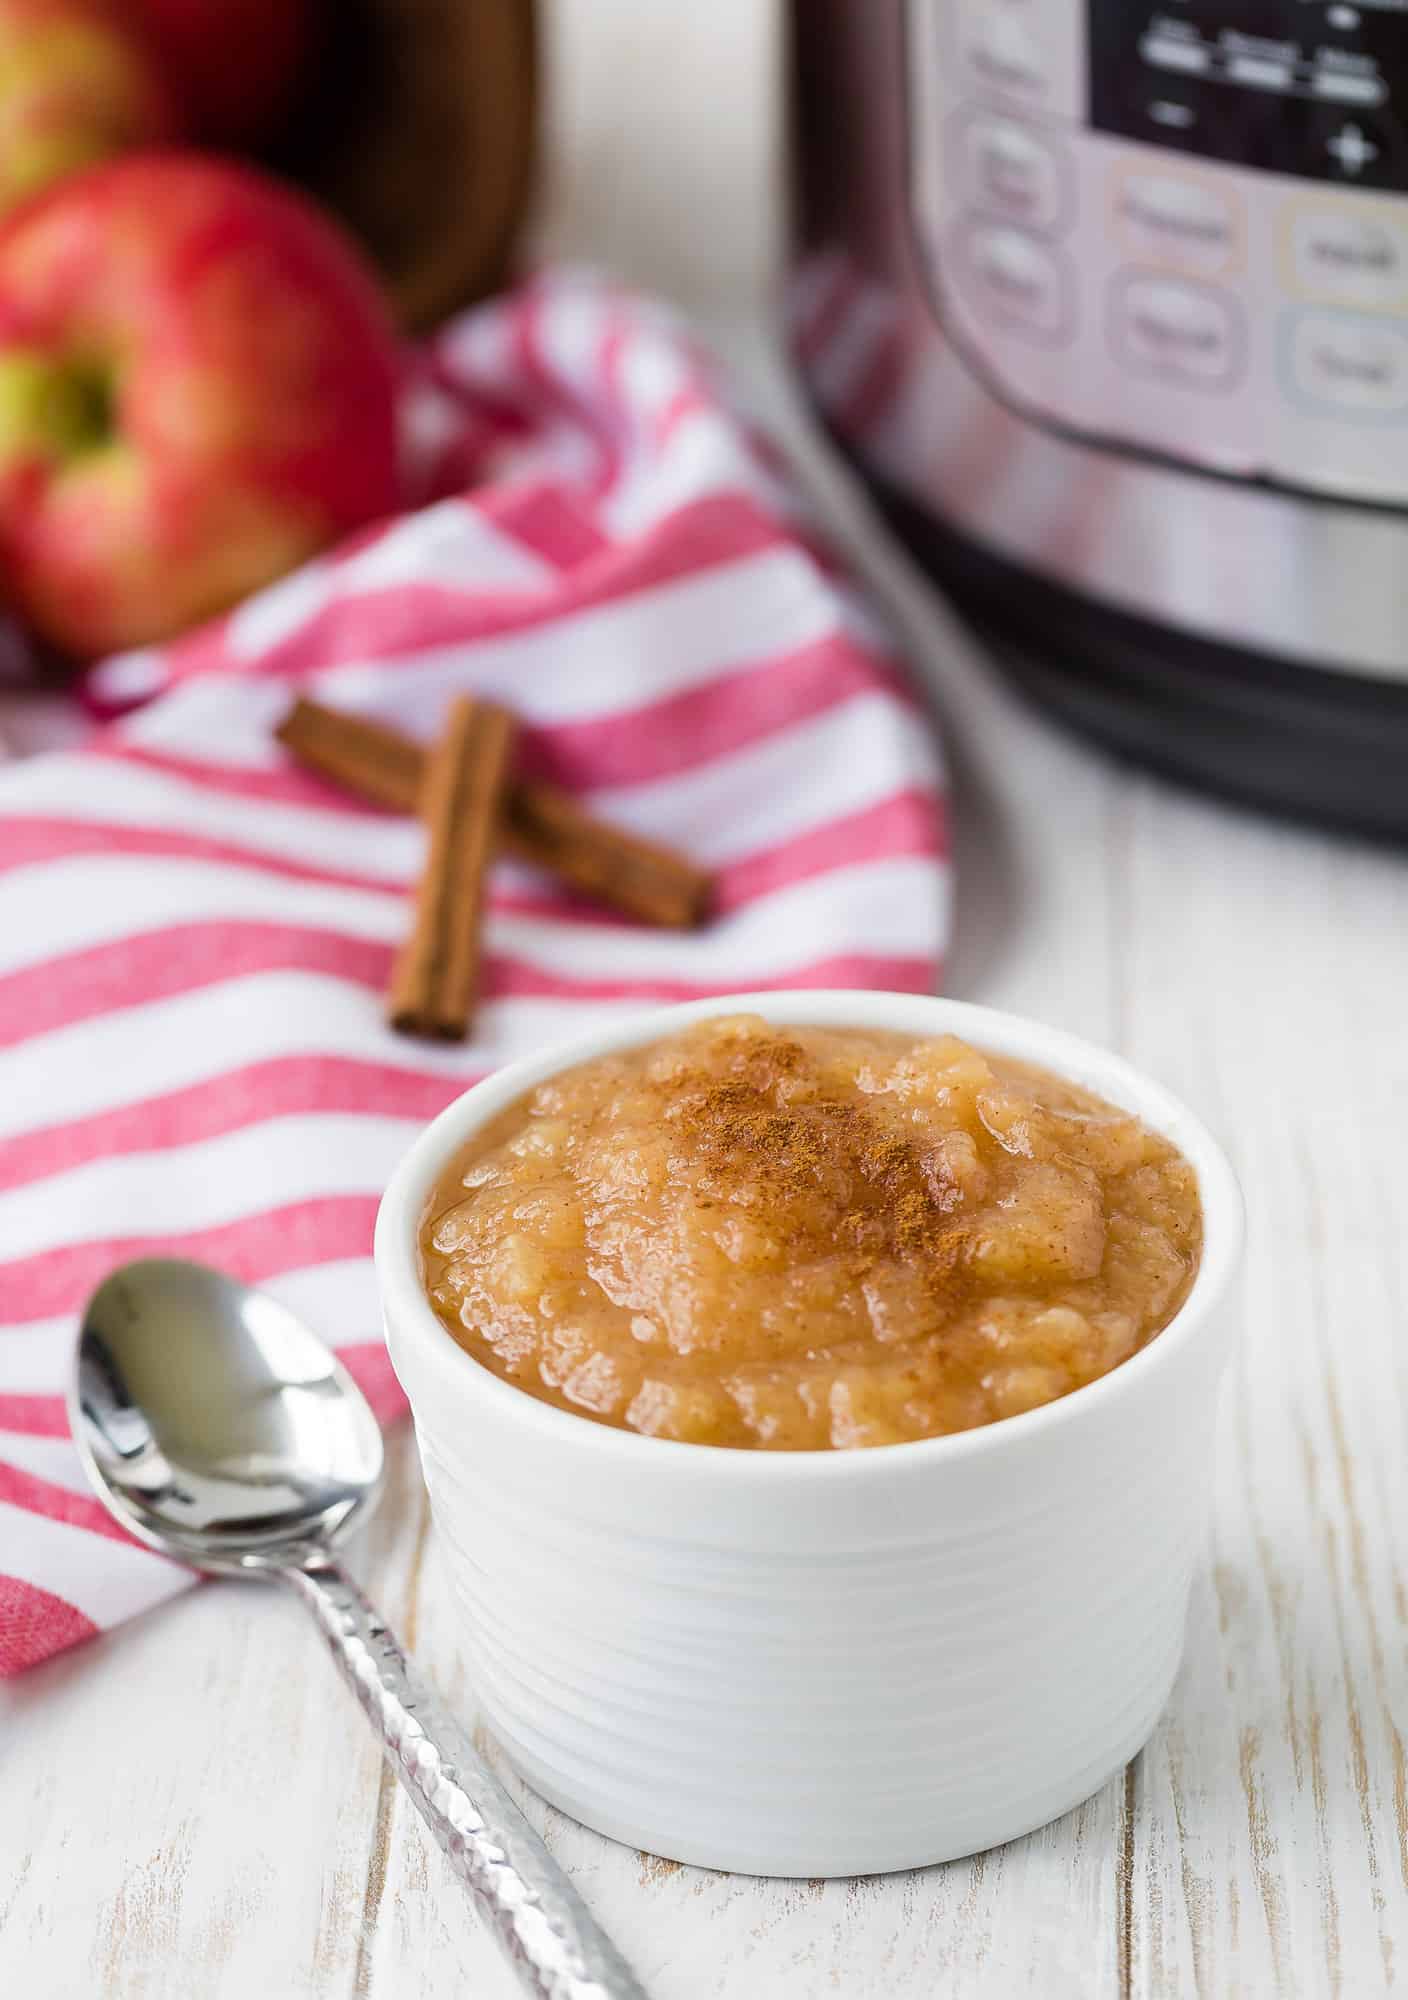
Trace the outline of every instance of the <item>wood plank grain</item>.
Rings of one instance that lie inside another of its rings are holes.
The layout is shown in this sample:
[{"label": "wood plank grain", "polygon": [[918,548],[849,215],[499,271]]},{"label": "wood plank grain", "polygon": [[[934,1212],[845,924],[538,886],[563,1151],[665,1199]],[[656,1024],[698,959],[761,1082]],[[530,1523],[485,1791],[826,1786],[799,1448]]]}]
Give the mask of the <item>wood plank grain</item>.
[{"label": "wood plank grain", "polygon": [[[0,1929],[0,1990],[132,2000],[156,1994],[224,1995],[288,1991],[288,1967],[297,1966],[300,1994],[344,1994],[355,1947],[380,1759],[367,1733],[294,1601],[261,1584],[210,1584],[169,1606],[170,1618],[143,1619],[6,1687],[0,1702],[6,1800],[25,1804],[0,1816],[0,1880],[19,1879]],[[402,1521],[388,1508],[366,1552],[366,1573],[388,1584]]]},{"label": "wood plank grain", "polygon": [[1187,1664],[1170,1716],[1141,1765],[1136,1826],[1138,1900],[1132,1990],[1141,1993],[1361,1995],[1401,1980],[1408,1933],[1408,1871],[1404,1861],[1405,1453],[1404,1251],[1393,1217],[1405,1185],[1398,1138],[1408,1085],[1400,1002],[1408,972],[1408,877],[1399,858],[1224,812],[1141,781],[1136,787],[1129,966],[1131,1054],[1202,1106],[1228,1140],[1251,1198],[1243,1329],[1220,1440],[1211,1575],[1195,1600]]}]

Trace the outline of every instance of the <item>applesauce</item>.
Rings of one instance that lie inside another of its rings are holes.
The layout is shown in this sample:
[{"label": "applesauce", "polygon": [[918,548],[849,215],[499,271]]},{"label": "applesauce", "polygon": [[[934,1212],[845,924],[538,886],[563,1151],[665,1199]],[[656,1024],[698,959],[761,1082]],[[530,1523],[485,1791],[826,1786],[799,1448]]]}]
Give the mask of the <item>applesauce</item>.
[{"label": "applesauce", "polygon": [[1058,1398],[1115,1368],[1166,1325],[1186,1296],[1199,1262],[1202,1228],[1195,1172],[1173,1147],[1134,1116],[1056,1076],[946,1037],[776,1024],[740,1014],[696,1024],[654,1044],[602,1057],[551,1077],[481,1130],[438,1183],[421,1228],[427,1294],[451,1336],[481,1364],[532,1395],[596,1421],[678,1441],[775,1450],[854,1448],[925,1438],[988,1424]]}]

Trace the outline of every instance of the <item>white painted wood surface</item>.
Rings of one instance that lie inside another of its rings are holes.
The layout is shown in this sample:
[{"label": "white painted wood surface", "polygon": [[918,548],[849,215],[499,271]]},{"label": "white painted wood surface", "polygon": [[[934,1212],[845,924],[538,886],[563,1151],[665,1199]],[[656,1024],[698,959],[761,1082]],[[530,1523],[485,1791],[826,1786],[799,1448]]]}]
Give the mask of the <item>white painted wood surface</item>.
[{"label": "white painted wood surface", "polygon": [[[860,501],[810,452],[820,488],[903,624],[942,715],[958,788],[959,933],[949,989],[1048,1018],[1117,1046],[1200,1106],[1230,1143],[1251,1200],[1243,1343],[1224,1413],[1209,1564],[1195,1594],[1186,1666],[1165,1724],[1127,1774],[1057,1826],[974,1861],[882,1881],[770,1884],[678,1869],[592,1837],[528,1796],[526,1808],[661,2000],[940,2000],[940,1996],[1366,1996],[1408,1983],[1408,1292],[1403,1135],[1408,1126],[1408,860],[1226,811],[1117,768],[1020,707],[870,525]],[[452,2000],[508,2000],[514,1989],[290,1601],[225,1584],[205,1589],[0,1693],[0,1992],[31,2000]],[[675,295],[707,319],[789,428],[800,429],[760,325],[776,227],[771,7],[736,0],[697,9],[651,0],[561,0],[553,14],[554,161],[542,234],[550,248],[594,255]],[[361,1573],[450,1699],[472,1710],[408,1441],[399,1441],[388,1502],[361,1557]]]}]

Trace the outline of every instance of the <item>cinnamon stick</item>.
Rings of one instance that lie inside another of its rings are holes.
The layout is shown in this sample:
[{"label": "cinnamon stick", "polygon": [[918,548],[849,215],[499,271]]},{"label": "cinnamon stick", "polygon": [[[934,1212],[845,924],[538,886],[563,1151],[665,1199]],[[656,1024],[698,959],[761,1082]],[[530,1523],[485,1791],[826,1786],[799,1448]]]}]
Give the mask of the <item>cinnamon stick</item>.
[{"label": "cinnamon stick", "polygon": [[388,1018],[396,1031],[450,1040],[462,1039],[469,1027],[478,986],[480,963],[480,930],[486,877],[512,748],[514,724],[506,710],[465,697],[453,703],[442,737],[426,760],[421,808],[428,834],[428,851],[416,896],[413,928],[397,959],[388,996]]},{"label": "cinnamon stick", "polygon": [[[552,872],[577,889],[655,927],[691,929],[706,916],[711,890],[710,876],[675,851],[623,831],[586,813],[568,794],[546,785],[511,780],[505,791],[500,837],[504,849]],[[274,732],[299,761],[363,797],[396,810],[415,811],[427,758],[417,742],[382,724],[299,698]]]},{"label": "cinnamon stick", "polygon": [[405,813],[416,812],[427,759],[419,744],[382,724],[298,697],[275,731],[275,736],[304,765],[374,803]]}]

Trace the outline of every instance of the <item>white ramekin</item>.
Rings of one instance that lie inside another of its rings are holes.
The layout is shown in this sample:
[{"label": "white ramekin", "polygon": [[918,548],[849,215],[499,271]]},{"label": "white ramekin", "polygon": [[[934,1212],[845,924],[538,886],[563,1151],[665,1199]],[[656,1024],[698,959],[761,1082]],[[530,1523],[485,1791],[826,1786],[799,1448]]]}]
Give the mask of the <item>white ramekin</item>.
[{"label": "white ramekin", "polygon": [[[638,1016],[499,1071],[433,1121],[397,1170],[378,1214],[375,1253],[391,1358],[410,1400],[435,1519],[463,1615],[475,1690],[487,1722],[528,1782],[557,1806],[606,1834],[677,1861],[755,1873],[818,1876],[879,1872],[940,1861],[1015,1837],[1076,1805],[1137,1751],[1164,1705],[1179,1662],[1190,1576],[1203,1537],[1217,1386],[1229,1345],[1224,1306],[1242,1241],[1241,1197],[1224,1155],[1196,1117],[1120,1060],[1053,1028],[939,998],[843,991],[740,996]],[[545,1076],[610,1050],[649,1041],[706,1016],[739,1010],[787,1021],[945,1034],[1051,1068],[1129,1109],[1168,1137],[1195,1166],[1206,1219],[1203,1264],[1186,1304],[1163,1334],[1107,1377],[1053,1404],[972,1433],[855,1452],[760,1453],[661,1441],[599,1425],[531,1398],[480,1367],[446,1334],[423,1293],[416,1235],[436,1178],[473,1132]]]}]

